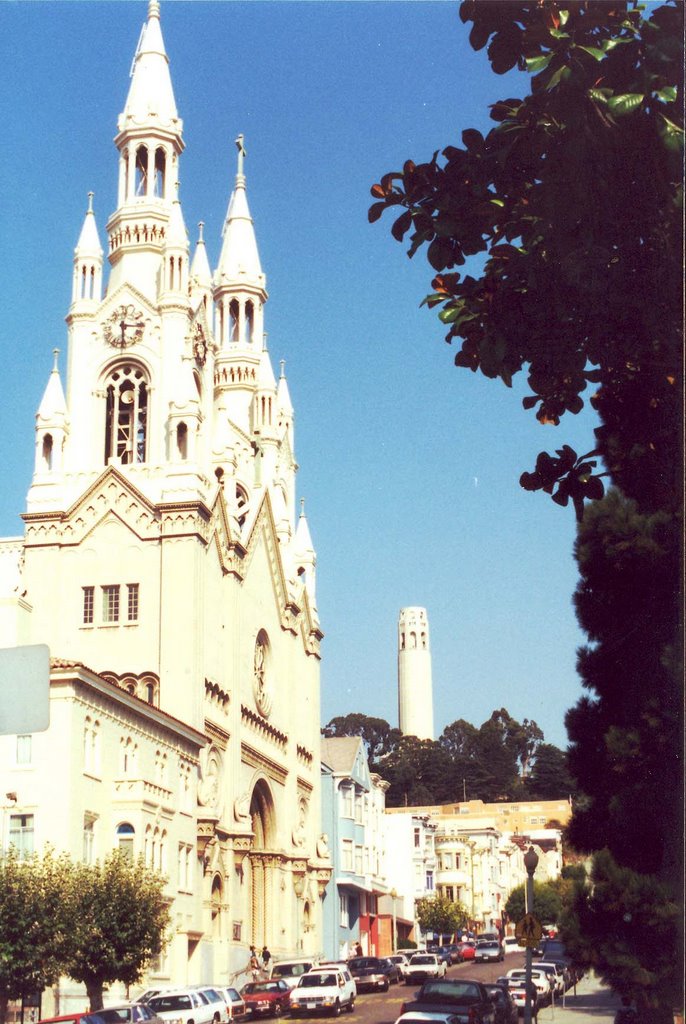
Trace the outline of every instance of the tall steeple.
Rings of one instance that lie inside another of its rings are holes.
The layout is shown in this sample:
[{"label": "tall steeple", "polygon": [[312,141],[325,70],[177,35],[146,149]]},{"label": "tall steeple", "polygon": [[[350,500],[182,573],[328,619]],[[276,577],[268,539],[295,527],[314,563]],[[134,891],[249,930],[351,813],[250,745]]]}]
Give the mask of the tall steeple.
[{"label": "tall steeple", "polygon": [[248,207],[244,162],[246,154],[243,135],[239,135],[236,140],[238,163],[234,189],[231,196],[223,231],[223,245],[214,280],[214,297],[217,309],[215,336],[221,349],[234,345],[256,350],[259,356],[262,346],[263,324],[263,306],[267,299],[265,276],[262,272],[252,218]]},{"label": "tall steeple", "polygon": [[72,303],[99,303],[102,296],[102,284],[103,252],[98,233],[93,208],[93,192],[88,192],[88,207],[80,235],[74,253],[74,268],[72,298]]},{"label": "tall steeple", "polygon": [[178,159],[184,148],[182,137],[182,122],[178,115],[172,86],[168,60],[161,31],[159,2],[150,0],[147,21],[143,29],[132,67],[131,82],[124,110],[119,119],[115,142],[120,154],[118,206],[107,225],[109,237],[109,258],[112,268],[108,289],[110,293],[126,280],[136,279],[137,287],[152,301],[156,299],[159,264],[164,246],[178,178]]}]

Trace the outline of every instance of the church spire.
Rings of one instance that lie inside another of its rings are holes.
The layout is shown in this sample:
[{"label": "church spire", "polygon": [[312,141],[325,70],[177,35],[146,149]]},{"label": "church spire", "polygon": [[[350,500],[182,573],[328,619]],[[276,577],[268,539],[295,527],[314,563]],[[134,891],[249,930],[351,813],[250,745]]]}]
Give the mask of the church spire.
[{"label": "church spire", "polygon": [[223,230],[223,245],[216,273],[214,294],[218,315],[218,329],[215,333],[222,348],[236,343],[253,346],[261,340],[263,332],[263,305],[267,298],[264,275],[261,268],[253,222],[248,207],[244,166],[246,154],[243,135],[239,135],[235,141],[238,152],[235,185],[231,197]]},{"label": "church spire", "polygon": [[108,291],[113,291],[126,281],[137,280],[137,287],[153,302],[157,296],[158,272],[175,195],[179,158],[183,151],[182,122],[178,115],[160,23],[160,8],[157,0],[150,0],[147,21],[143,28],[133,61],[130,86],[123,113],[119,117],[115,143],[120,153],[118,207],[107,225],[109,237],[109,258],[112,268]]},{"label": "church spire", "polygon": [[74,268],[72,298],[72,303],[83,301],[100,301],[102,293],[103,250],[99,238],[93,208],[93,192],[88,192],[88,207],[78,241],[74,253]]}]

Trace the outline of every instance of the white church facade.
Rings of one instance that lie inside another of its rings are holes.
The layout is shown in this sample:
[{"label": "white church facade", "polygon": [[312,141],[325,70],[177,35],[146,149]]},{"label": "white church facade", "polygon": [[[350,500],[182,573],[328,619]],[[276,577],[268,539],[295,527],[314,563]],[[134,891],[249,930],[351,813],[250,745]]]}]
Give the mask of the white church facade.
[{"label": "white church facade", "polygon": [[297,509],[294,414],[283,370],[277,381],[264,342],[265,281],[247,200],[243,143],[239,136],[236,181],[227,212],[219,264],[211,271],[201,231],[192,258],[178,193],[184,145],[156,1],[151,0],[115,142],[120,188],[104,233],[109,274],[91,200],[74,254],[72,301],[67,315],[68,355],[65,390],[55,361],[36,419],[35,468],[27,499],[24,537],[0,540],[0,647],[45,643],[51,652],[51,720],[48,732],[0,738],[3,847],[11,840],[40,851],[47,843],[88,861],[119,845],[165,872],[172,915],[170,942],[155,975],[176,982],[225,981],[246,962],[248,944],[268,944],[273,954],[313,952],[321,948],[322,900],[331,869],[326,842],[320,834],[320,630],[315,591],[315,553],[304,512]]}]

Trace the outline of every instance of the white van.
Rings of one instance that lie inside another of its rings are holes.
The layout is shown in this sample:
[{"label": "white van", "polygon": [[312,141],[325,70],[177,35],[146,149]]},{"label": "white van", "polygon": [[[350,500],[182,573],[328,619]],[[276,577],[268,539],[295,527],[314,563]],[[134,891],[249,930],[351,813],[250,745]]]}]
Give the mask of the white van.
[{"label": "white van", "polygon": [[319,957],[306,957],[280,960],[273,963],[271,968],[270,979],[275,980],[283,980],[292,990],[298,984],[300,977],[319,965]]},{"label": "white van", "polygon": [[329,966],[320,966],[300,976],[297,986],[291,990],[290,1007],[291,1016],[322,1013],[338,1016],[342,1010],[353,1012],[357,990],[355,983],[347,967]]}]

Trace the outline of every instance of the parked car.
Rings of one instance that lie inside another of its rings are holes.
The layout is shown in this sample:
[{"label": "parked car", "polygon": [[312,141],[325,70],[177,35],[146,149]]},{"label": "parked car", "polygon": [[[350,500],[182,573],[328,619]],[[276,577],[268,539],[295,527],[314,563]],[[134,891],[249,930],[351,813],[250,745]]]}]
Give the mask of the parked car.
[{"label": "parked car", "polygon": [[476,962],[502,962],[504,959],[504,948],[500,941],[496,940],[485,940],[477,941],[474,958]]},{"label": "parked car", "polygon": [[[532,969],[531,976],[533,985],[536,987],[539,997],[539,1004],[544,1005],[550,1001],[552,993],[552,987],[550,979],[546,972]],[[517,981],[524,981],[526,972],[524,968],[518,968],[508,971],[507,977],[512,978]]]},{"label": "parked car", "polygon": [[495,1024],[495,1008],[484,985],[477,981],[459,978],[426,981],[413,1001],[403,1004],[400,1012],[414,1015],[420,1012],[443,1013],[456,1016],[460,1024]]},{"label": "parked car", "polygon": [[446,965],[450,965],[451,961],[450,947],[446,945],[441,946],[436,946],[429,951],[433,952],[441,958]]},{"label": "parked car", "polygon": [[402,978],[406,977],[407,970],[409,966],[409,958],[407,955],[400,953],[394,953],[387,958],[398,966]]},{"label": "parked car", "polygon": [[425,979],[436,978],[444,978],[446,974],[446,964],[435,953],[416,953],[411,957],[408,969],[404,980],[407,985],[414,984]]},{"label": "parked car", "polygon": [[225,1002],[229,1015],[229,1020],[236,1021],[243,1019],[246,1015],[246,1007],[245,1002],[236,988],[230,987],[217,987],[217,991]]},{"label": "parked car", "polygon": [[462,1019],[456,1014],[444,1012],[428,1012],[418,1011],[414,1012],[403,1013],[396,1021],[395,1024],[463,1024]]},{"label": "parked car", "polygon": [[370,957],[354,957],[348,961],[348,967],[359,992],[365,989],[373,989],[387,991],[391,984],[400,982],[402,974],[397,964],[386,958]]},{"label": "parked car", "polygon": [[472,940],[464,940],[458,944],[462,961],[471,960],[475,959],[476,943]]},{"label": "parked car", "polygon": [[553,962],[543,962],[538,960],[532,964],[533,968],[545,970],[551,979],[551,985],[556,997],[564,995],[565,985],[564,973],[561,966]]},{"label": "parked car", "polygon": [[353,1012],[357,990],[356,985],[347,967],[319,967],[301,976],[297,986],[291,990],[290,1001],[290,1016],[326,1013],[337,1017],[343,1009]]},{"label": "parked car", "polygon": [[504,950],[506,954],[512,952],[518,951],[522,949],[519,944],[518,939],[514,936],[507,936],[503,941]]},{"label": "parked car", "polygon": [[208,1024],[222,1020],[222,1015],[216,1004],[212,1004],[204,993],[200,989],[187,988],[169,992],[164,992],[150,998],[147,1005],[150,1010],[164,1021],[173,1021],[182,1024]]},{"label": "parked car", "polygon": [[518,1014],[518,1010],[513,1000],[509,990],[509,986],[487,983],[486,982],[485,987],[490,998],[494,1005],[495,1011],[495,1024],[516,1024]]},{"label": "parked car", "polygon": [[241,991],[241,995],[246,1005],[246,1012],[251,1016],[280,1016],[289,1010],[291,987],[284,979],[253,982],[246,984]]},{"label": "parked car", "polygon": [[452,943],[447,948],[449,952],[450,962],[451,966],[453,964],[461,963],[463,958],[462,957],[461,949],[459,943]]},{"label": "parked car", "polygon": [[131,1003],[120,1004],[93,1012],[80,1011],[70,1014],[47,1018],[43,1018],[40,1024],[121,1024],[139,1024],[161,1024],[161,1020],[145,1004]]},{"label": "parked car", "polygon": [[219,991],[213,987],[204,986],[194,986],[196,991],[207,1000],[214,1010],[213,1019],[221,1024],[228,1024],[230,1018],[230,1014],[227,1003]]},{"label": "parked car", "polygon": [[[526,999],[526,990],[525,983],[517,981],[513,981],[508,988],[511,998],[517,1009],[518,1014],[524,1014]],[[536,1018],[540,1003],[538,992],[534,986],[532,986],[532,1016]]]},{"label": "parked car", "polygon": [[272,964],[270,976],[270,980],[283,980],[292,988],[296,986],[300,977],[304,974],[308,972],[319,964],[318,959],[311,957],[307,958],[297,958],[278,961]]}]

